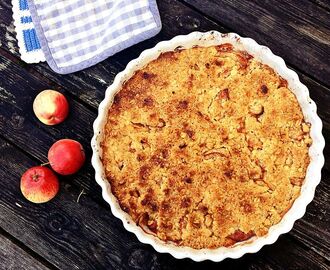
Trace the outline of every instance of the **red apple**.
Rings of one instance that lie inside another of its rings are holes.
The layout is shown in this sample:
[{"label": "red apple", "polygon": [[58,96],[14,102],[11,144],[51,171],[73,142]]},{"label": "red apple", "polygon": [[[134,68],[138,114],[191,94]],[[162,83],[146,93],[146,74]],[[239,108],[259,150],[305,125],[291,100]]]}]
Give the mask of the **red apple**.
[{"label": "red apple", "polygon": [[59,92],[52,90],[44,90],[37,95],[33,103],[33,110],[37,118],[43,123],[47,125],[53,125],[58,124],[65,120],[68,114],[69,110],[69,105],[67,100],[63,94]]},{"label": "red apple", "polygon": [[76,173],[80,169],[84,163],[85,159],[85,153],[83,148],[81,144],[75,140],[67,139],[63,139],[54,143],[49,150],[48,155],[48,159],[51,166],[54,171],[62,175],[68,175]]},{"label": "red apple", "polygon": [[34,203],[43,203],[48,201],[55,197],[59,190],[59,182],[57,176],[49,168],[41,166],[37,166],[29,169],[22,175],[21,180],[20,187],[22,193],[26,199]]}]

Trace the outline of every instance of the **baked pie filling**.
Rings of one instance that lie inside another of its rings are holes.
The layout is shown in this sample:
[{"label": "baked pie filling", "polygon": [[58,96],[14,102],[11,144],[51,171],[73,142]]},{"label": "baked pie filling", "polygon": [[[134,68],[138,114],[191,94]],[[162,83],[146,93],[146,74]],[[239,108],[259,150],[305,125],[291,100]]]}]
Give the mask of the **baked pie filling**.
[{"label": "baked pie filling", "polygon": [[127,212],[137,224],[147,232],[155,235],[162,240],[197,249],[227,247],[250,238],[267,234],[269,228],[279,222],[299,195],[309,161],[308,149],[311,143],[309,124],[305,122],[301,109],[294,95],[288,88],[287,82],[268,66],[259,62],[246,52],[235,50],[231,44],[223,44],[218,46],[193,48],[164,53],[133,75],[116,95],[109,110],[104,132],[102,161],[113,192],[123,210]]}]

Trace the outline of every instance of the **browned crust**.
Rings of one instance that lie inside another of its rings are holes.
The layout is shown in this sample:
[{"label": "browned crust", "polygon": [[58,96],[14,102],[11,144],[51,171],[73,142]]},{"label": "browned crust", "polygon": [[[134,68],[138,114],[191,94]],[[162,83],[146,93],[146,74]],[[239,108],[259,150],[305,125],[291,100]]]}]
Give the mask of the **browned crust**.
[{"label": "browned crust", "polygon": [[309,162],[308,148],[311,143],[309,125],[305,123],[297,100],[288,87],[287,82],[266,65],[261,64],[246,52],[235,50],[231,44],[223,44],[215,47],[199,48],[163,53],[125,83],[122,89],[115,97],[109,112],[103,143],[103,162],[108,180],[123,210],[129,213],[138,224],[163,240],[198,249],[233,245],[238,242],[266,234],[271,226],[279,222],[299,194]]}]

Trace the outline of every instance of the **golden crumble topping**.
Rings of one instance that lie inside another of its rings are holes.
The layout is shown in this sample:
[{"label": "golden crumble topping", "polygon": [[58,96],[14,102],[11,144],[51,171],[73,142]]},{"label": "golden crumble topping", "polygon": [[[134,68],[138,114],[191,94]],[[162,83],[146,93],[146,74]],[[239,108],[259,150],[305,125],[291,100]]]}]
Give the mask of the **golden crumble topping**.
[{"label": "golden crumble topping", "polygon": [[311,143],[308,124],[304,122],[303,114],[293,93],[288,89],[287,82],[266,65],[260,63],[245,51],[237,51],[229,44],[203,48],[199,47],[165,53],[134,74],[115,97],[109,112],[102,145],[103,151],[102,159],[107,177],[111,184],[112,192],[117,198],[123,210],[129,213],[135,222],[148,232],[165,241],[174,241],[177,245],[188,246],[196,249],[229,246],[252,237],[265,235],[271,226],[278,223],[300,193],[309,161],[308,148]]}]

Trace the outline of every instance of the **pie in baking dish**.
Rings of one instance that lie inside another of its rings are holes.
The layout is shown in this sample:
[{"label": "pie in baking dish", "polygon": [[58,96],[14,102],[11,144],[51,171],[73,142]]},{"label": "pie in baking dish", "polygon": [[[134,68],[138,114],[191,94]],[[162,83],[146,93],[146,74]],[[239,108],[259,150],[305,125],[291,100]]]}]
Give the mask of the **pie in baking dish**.
[{"label": "pie in baking dish", "polygon": [[108,113],[102,144],[102,162],[113,193],[124,211],[147,232],[155,235],[162,240],[197,249],[227,247],[254,237],[266,235],[271,226],[279,222],[299,195],[309,161],[308,149],[311,143],[309,124],[305,122],[300,106],[294,95],[288,88],[287,82],[268,66],[259,62],[245,51],[236,51],[230,43],[217,46],[185,49],[164,53],[133,75],[116,95]]}]

